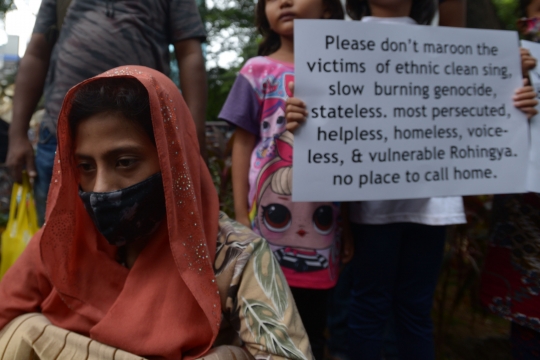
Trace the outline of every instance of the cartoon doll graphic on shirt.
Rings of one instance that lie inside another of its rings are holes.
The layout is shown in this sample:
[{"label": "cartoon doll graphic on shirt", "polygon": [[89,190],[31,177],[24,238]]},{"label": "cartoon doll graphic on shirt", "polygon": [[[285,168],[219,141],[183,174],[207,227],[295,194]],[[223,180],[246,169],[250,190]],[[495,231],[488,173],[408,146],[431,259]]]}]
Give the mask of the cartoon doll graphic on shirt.
[{"label": "cartoon doll graphic on shirt", "polygon": [[261,140],[257,148],[255,161],[252,165],[252,169],[260,170],[267,160],[273,158],[275,150],[275,144],[276,140],[285,130],[286,121],[285,116],[285,98],[293,95],[286,84],[294,80],[293,73],[285,73],[279,78],[275,78],[271,76],[266,77],[261,87],[262,91],[261,97],[265,97],[266,105],[262,115],[263,120],[260,125],[260,134]]},{"label": "cartoon doll graphic on shirt", "polygon": [[291,202],[292,186],[292,145],[293,137],[290,132],[285,132],[275,140],[275,157],[262,168],[257,179],[257,195],[252,207],[252,216],[255,228],[269,243],[290,285],[304,287],[309,283],[311,287],[315,286],[325,288],[335,281],[336,273],[335,265],[338,263],[337,238],[339,208],[336,204],[329,202]]}]

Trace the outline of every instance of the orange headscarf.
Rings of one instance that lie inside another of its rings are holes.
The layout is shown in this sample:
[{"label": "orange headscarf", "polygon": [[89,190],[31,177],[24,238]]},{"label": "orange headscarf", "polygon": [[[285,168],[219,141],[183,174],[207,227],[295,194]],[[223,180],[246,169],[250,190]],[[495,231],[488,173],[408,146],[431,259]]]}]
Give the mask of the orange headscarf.
[{"label": "orange headscarf", "polygon": [[[42,311],[55,325],[80,332],[106,344],[143,356],[160,356],[168,359],[191,358],[201,356],[210,348],[218,333],[221,314],[219,295],[213,271],[217,237],[219,204],[211,177],[200,155],[194,122],[179,91],[171,80],[157,71],[139,66],[127,66],[114,69],[81,83],[70,90],[66,96],[58,121],[58,146],[48,200],[46,222],[39,237],[42,265],[53,289],[42,305]],[[74,165],[72,139],[69,131],[68,118],[73,97],[82,85],[105,77],[133,77],[142,83],[148,91],[153,126],[165,193],[168,235],[155,236],[139,256],[131,270],[127,270],[115,261],[116,247],[109,245],[94,226],[78,195],[78,183]]]}]

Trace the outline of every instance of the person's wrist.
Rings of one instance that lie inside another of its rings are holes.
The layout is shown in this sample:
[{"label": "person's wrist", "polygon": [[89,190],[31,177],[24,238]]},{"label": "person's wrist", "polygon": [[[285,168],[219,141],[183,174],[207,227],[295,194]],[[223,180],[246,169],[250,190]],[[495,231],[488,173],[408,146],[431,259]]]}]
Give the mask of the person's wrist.
[{"label": "person's wrist", "polygon": [[9,128],[8,133],[9,138],[13,140],[21,140],[28,139],[28,133],[29,127],[27,126],[17,126],[18,122],[13,120]]},{"label": "person's wrist", "polygon": [[24,131],[17,130],[13,130],[13,132],[10,128],[10,130],[8,133],[9,138],[11,143],[19,143],[22,141],[29,141],[28,134],[28,130]]}]

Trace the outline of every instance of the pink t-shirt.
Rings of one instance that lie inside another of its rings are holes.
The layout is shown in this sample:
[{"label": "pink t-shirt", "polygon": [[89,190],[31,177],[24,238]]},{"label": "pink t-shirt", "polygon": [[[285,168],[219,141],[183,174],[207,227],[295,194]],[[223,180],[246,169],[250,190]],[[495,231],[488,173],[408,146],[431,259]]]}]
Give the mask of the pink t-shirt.
[{"label": "pink t-shirt", "polygon": [[327,289],[336,285],[339,262],[339,204],[330,202],[292,202],[292,157],[293,135],[285,129],[286,121],[284,117],[286,100],[291,95],[287,84],[294,80],[294,69],[293,64],[281,62],[267,57],[256,57],[249,60],[242,69],[231,91],[219,117],[257,136],[257,141],[251,155],[249,179],[250,190],[249,195],[250,217],[253,229],[268,241],[287,279],[290,286],[315,289]]}]

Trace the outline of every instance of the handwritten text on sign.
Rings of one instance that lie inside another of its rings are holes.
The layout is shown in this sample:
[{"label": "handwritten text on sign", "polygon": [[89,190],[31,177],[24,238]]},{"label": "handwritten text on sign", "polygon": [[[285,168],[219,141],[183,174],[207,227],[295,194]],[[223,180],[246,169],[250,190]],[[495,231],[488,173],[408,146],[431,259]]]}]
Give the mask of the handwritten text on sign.
[{"label": "handwritten text on sign", "polygon": [[459,29],[322,20],[295,20],[295,96],[306,102],[309,113],[307,123],[295,133],[294,152],[293,197],[294,201],[341,201],[399,199],[459,195],[520,192],[525,191],[527,159],[527,122],[523,114],[512,106],[513,92],[522,85],[517,36],[515,32]]}]

